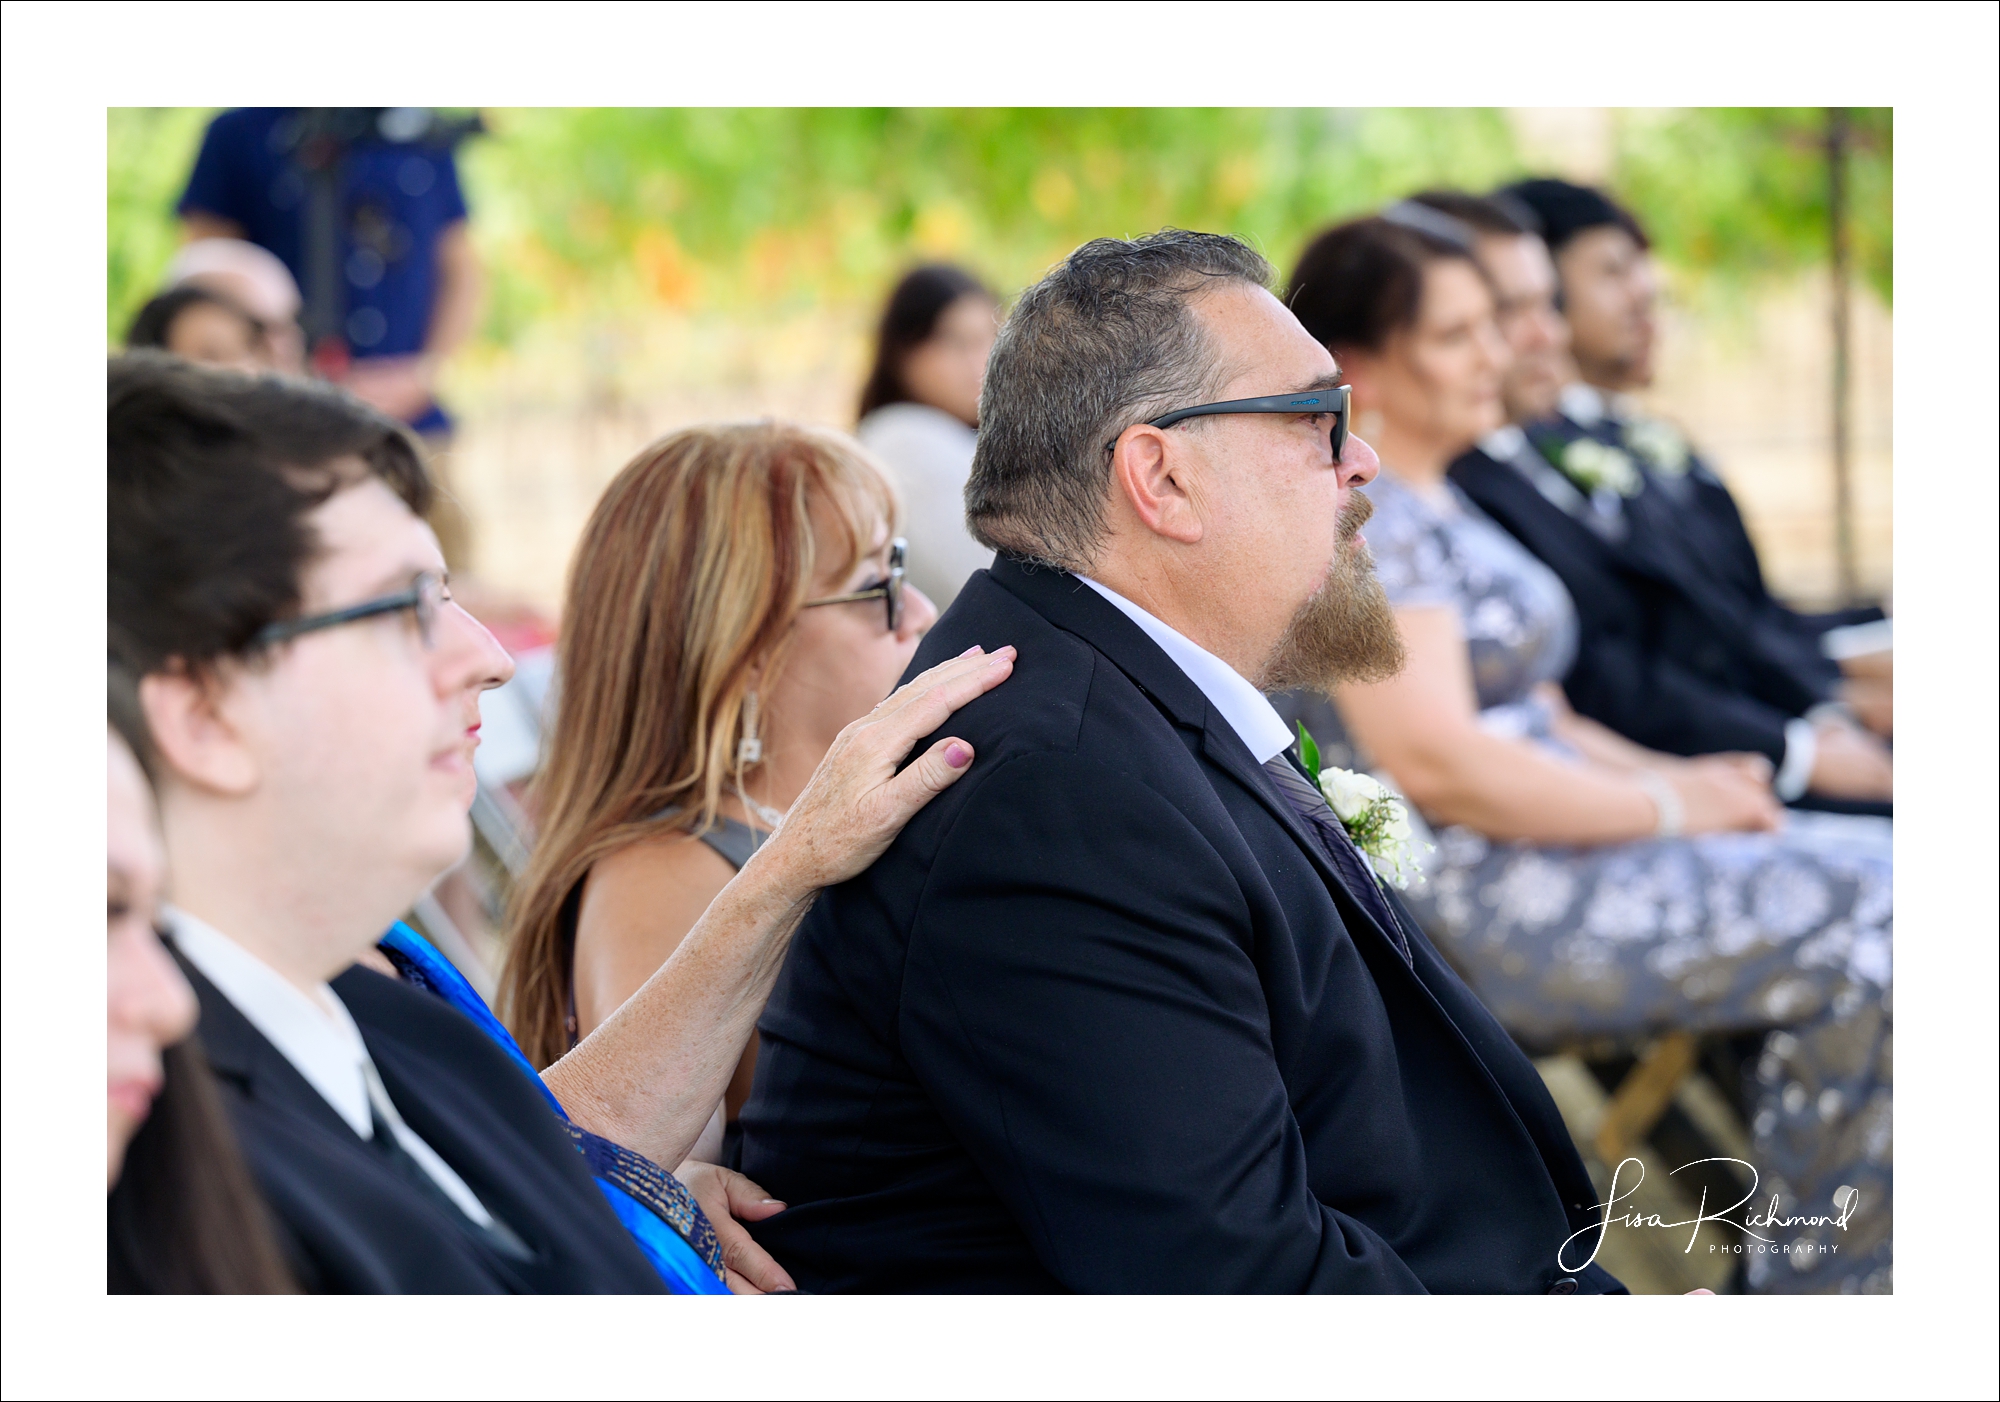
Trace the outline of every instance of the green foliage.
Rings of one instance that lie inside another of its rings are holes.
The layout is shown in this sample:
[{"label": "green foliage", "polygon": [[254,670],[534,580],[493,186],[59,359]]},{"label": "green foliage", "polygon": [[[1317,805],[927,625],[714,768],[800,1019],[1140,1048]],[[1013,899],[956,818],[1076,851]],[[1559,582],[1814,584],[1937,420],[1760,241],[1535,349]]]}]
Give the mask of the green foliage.
[{"label": "green foliage", "polygon": [[1491,110],[857,109],[541,110],[489,112],[494,137],[467,153],[467,178],[482,214],[499,213],[485,234],[498,266],[522,271],[529,285],[498,289],[498,334],[552,310],[605,311],[638,298],[681,308],[871,299],[907,263],[922,256],[965,260],[1005,292],[1022,285],[1088,237],[1181,225],[1242,234],[1282,265],[1317,226],[1429,182],[1490,183],[1517,168],[1504,118]]},{"label": "green foliage", "polygon": [[155,291],[179,238],[172,210],[184,186],[205,125],[215,109],[189,108],[112,108],[107,110],[107,224],[109,337],[117,343],[136,312]]},{"label": "green foliage", "polygon": [[[1635,113],[1622,123],[1612,184],[1639,214],[1664,261],[1696,275],[1715,275],[1730,283],[1824,264],[1829,258],[1827,108],[1711,108],[1681,110],[1650,120]],[[1888,301],[1892,292],[1891,186],[1893,129],[1891,108],[1850,109],[1847,211],[1854,273]]]},{"label": "green foliage", "polygon": [[[1237,233],[1257,244],[1283,272],[1309,235],[1325,224],[1432,184],[1482,189],[1527,172],[1504,113],[1488,109],[503,109],[486,113],[491,132],[463,149],[476,236],[492,271],[486,338],[504,345],[548,320],[621,320],[658,308],[725,311],[871,305],[899,269],[920,258],[960,259],[1009,295],[1086,238],[1177,225]],[[1662,258],[1697,277],[1721,282],[1789,272],[1826,259],[1824,109],[1691,109],[1619,115],[1613,185],[1654,232]],[[176,238],[172,211],[209,109],[112,109],[109,114],[109,315],[114,338],[156,285]],[[1849,194],[1856,269],[1888,295],[1890,113],[1856,109]]]}]

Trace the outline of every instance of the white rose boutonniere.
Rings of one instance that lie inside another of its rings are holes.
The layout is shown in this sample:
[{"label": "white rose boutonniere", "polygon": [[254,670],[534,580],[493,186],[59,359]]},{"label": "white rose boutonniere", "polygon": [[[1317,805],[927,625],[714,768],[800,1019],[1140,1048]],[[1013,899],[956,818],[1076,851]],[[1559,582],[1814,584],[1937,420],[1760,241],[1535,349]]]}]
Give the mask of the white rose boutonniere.
[{"label": "white rose boutonniere", "polygon": [[1356,846],[1367,857],[1379,879],[1400,889],[1407,889],[1413,876],[1420,876],[1408,813],[1401,799],[1372,776],[1332,766],[1322,767],[1317,744],[1301,723],[1298,727],[1301,755],[1308,769],[1316,775],[1320,788]]},{"label": "white rose boutonniere", "polygon": [[1627,497],[1637,494],[1643,484],[1639,471],[1629,455],[1617,448],[1608,446],[1583,436],[1562,447],[1557,465],[1573,480],[1591,492],[1605,487]]},{"label": "white rose boutonniere", "polygon": [[1687,443],[1676,428],[1662,420],[1649,418],[1636,421],[1626,427],[1623,433],[1624,443],[1656,472],[1667,476],[1676,477],[1686,473],[1690,464],[1691,452]]}]

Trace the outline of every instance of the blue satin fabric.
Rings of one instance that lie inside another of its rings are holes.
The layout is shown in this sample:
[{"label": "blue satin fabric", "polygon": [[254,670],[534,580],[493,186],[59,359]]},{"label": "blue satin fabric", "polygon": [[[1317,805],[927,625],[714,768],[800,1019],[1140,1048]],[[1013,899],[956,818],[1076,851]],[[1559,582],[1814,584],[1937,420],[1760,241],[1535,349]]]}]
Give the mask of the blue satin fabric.
[{"label": "blue satin fabric", "polygon": [[722,1254],[713,1227],[686,1189],[665,1170],[644,1157],[576,1126],[512,1037],[462,975],[424,937],[400,921],[377,944],[409,984],[440,997],[464,1014],[521,1067],[568,1129],[616,1215],[668,1287],[676,1294],[729,1294],[722,1276]]}]

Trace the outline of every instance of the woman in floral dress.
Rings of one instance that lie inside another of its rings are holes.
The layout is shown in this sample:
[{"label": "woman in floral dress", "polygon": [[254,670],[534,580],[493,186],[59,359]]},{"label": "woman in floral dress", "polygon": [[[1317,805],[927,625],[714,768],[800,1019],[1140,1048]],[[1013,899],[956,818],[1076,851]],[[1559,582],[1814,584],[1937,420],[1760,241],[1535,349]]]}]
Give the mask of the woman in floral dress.
[{"label": "woman in floral dress", "polygon": [[1752,1136],[1758,1215],[1826,1219],[1750,1230],[1703,1228],[1703,1243],[1742,1245],[1753,1290],[1826,1292],[1887,1291],[1891,1280],[1891,884],[1889,820],[1787,812],[1772,798],[1763,756],[1671,757],[1642,749],[1568,709],[1557,684],[1575,655],[1575,608],[1557,578],[1446,480],[1451,458],[1501,422],[1499,382],[1506,358],[1487,285],[1467,246],[1439,233],[1372,218],[1335,228],[1313,245],[1295,276],[1292,303],[1305,325],[1330,346],[1352,383],[1358,428],[1383,458],[1365,531],[1410,654],[1406,670],[1389,682],[1343,687],[1332,709],[1293,701],[1333,763],[1378,770],[1409,798],[1431,827],[1424,878],[1405,893],[1419,918],[1495,1014],[1522,1041],[1542,1049],[1589,1037],[1635,1038],[1672,1030],[1768,1033],[1755,1072]]}]

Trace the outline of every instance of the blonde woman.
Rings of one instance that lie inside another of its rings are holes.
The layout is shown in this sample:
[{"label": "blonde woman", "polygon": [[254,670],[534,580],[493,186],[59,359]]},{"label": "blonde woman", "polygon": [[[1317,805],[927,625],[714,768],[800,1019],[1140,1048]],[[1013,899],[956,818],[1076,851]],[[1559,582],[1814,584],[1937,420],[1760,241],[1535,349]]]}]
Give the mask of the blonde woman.
[{"label": "blonde woman", "polygon": [[[542,836],[513,908],[502,994],[510,1026],[533,1062],[547,1066],[599,1026],[658,970],[800,793],[841,730],[890,695],[937,610],[903,579],[895,494],[880,469],[851,438],[780,422],[685,429],[644,449],[608,488],[580,541],[568,589],[559,659],[560,700],[536,794]],[[757,1051],[754,1031],[694,1158],[718,1158],[724,1123],[747,1096]]]}]

